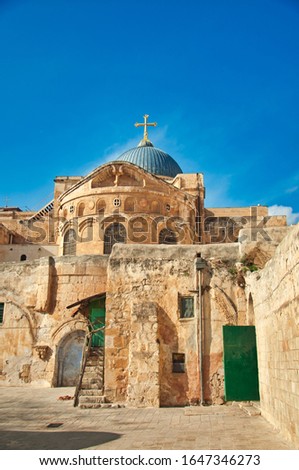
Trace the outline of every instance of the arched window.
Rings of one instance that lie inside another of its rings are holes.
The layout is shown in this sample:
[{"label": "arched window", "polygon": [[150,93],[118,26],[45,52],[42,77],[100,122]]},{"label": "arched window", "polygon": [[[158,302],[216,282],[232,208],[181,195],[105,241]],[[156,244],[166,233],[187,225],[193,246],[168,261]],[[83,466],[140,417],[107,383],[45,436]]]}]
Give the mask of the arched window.
[{"label": "arched window", "polygon": [[97,202],[97,213],[100,215],[104,215],[105,211],[106,205],[105,201],[102,199]]},{"label": "arched window", "polygon": [[159,234],[159,244],[177,244],[177,238],[175,232],[172,231],[172,230],[165,228],[161,230]]},{"label": "arched window", "polygon": [[84,215],[85,205],[84,203],[80,203],[78,207],[78,215],[79,217]]},{"label": "arched window", "polygon": [[155,200],[151,202],[151,211],[155,213],[160,213],[160,205],[159,201],[155,201]]},{"label": "arched window", "polygon": [[74,229],[69,229],[65,234],[63,244],[63,255],[76,255],[76,233]]},{"label": "arched window", "polygon": [[124,204],[124,208],[125,212],[134,212],[134,199],[132,197],[128,197],[128,199],[127,197]]},{"label": "arched window", "polygon": [[111,223],[113,224],[109,225],[105,231],[104,236],[104,254],[110,254],[112,250],[113,245],[116,243],[126,243],[126,230],[124,226],[122,224],[118,223]]},{"label": "arched window", "polygon": [[20,258],[20,261],[24,261],[27,260],[27,256],[24,254],[22,254]]}]

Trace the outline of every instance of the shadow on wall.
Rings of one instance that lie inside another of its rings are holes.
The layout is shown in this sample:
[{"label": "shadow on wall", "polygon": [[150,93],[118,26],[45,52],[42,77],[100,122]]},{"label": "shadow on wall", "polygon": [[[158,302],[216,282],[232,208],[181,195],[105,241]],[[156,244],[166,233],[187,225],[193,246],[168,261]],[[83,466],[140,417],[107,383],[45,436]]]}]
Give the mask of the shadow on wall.
[{"label": "shadow on wall", "polygon": [[160,344],[160,364],[159,368],[160,394],[160,406],[183,406],[189,404],[188,393],[189,387],[188,376],[186,372],[182,373],[173,373],[172,354],[175,353],[181,353],[185,351],[178,351],[178,337],[176,327],[162,307],[159,307],[158,314],[158,336]]},{"label": "shadow on wall", "polygon": [[78,432],[64,432],[50,431],[46,432],[14,431],[6,431],[0,433],[0,450],[74,450],[83,449],[100,445],[120,438],[121,434],[101,432],[86,432],[82,431]]},{"label": "shadow on wall", "polygon": [[255,325],[255,321],[254,308],[252,295],[250,292],[249,294],[247,306],[247,325]]},{"label": "shadow on wall", "polygon": [[[210,270],[205,270],[203,284],[202,288],[203,292],[203,319],[204,317],[203,332],[204,343],[203,352],[203,371],[204,393],[204,401],[208,404],[222,404],[224,401],[224,383],[223,360],[223,350],[213,353],[212,352],[212,329],[213,331],[212,325],[213,317],[212,319],[211,290],[211,282],[213,274]],[[218,332],[221,336],[221,345],[222,343],[222,331],[221,326]],[[225,315],[223,318],[223,324],[227,321]],[[218,294],[222,295],[221,290]]]},{"label": "shadow on wall", "polygon": [[54,258],[51,255],[49,258],[50,267],[49,265],[49,275],[50,277],[49,282],[48,295],[47,308],[49,313],[53,313],[55,311],[57,299],[58,284],[58,280],[57,271]]}]

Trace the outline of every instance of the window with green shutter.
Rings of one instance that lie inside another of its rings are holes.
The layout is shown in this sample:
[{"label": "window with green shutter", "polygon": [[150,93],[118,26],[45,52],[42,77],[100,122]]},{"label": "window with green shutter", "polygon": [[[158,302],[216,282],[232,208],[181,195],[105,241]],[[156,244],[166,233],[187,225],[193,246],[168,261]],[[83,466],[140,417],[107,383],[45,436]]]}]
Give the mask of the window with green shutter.
[{"label": "window with green shutter", "polygon": [[4,323],[3,322],[4,305],[4,303],[0,303],[0,324]]}]

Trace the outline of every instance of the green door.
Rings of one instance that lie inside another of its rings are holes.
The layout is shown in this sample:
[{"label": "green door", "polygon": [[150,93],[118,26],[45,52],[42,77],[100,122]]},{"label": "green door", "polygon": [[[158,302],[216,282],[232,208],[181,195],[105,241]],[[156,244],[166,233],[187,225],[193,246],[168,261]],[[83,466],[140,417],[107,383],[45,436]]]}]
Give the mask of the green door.
[{"label": "green door", "polygon": [[223,326],[224,360],[224,375],[225,399],[229,401],[233,400],[238,401],[259,400],[258,370],[257,361],[255,326]]},{"label": "green door", "polygon": [[[105,297],[103,297],[98,299],[91,301],[89,305],[89,318],[92,325],[93,329],[96,329],[105,326]],[[104,342],[105,330],[102,330],[93,334],[92,339],[92,347],[104,347]]]}]

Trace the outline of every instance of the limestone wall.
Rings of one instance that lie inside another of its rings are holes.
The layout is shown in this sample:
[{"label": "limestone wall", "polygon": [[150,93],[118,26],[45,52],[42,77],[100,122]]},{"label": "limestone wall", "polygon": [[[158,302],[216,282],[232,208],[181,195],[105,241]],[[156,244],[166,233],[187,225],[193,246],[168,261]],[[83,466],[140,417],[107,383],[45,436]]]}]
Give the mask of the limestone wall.
[{"label": "limestone wall", "polygon": [[[76,330],[85,332],[86,326],[84,318],[79,315],[72,319],[72,310],[65,307],[81,299],[106,291],[107,256],[93,256],[71,257],[67,256],[60,258],[44,258],[32,262],[10,263],[0,263],[0,302],[4,302],[4,315],[3,322],[0,326],[0,383],[4,385],[21,385],[25,384],[56,385],[58,368],[57,355],[61,342],[70,334]],[[38,346],[48,346],[46,357],[40,358]]]},{"label": "limestone wall", "polygon": [[[196,403],[200,400],[199,309],[202,299],[204,322],[203,342],[203,359],[205,399],[209,402],[222,402],[223,396],[222,339],[222,324],[244,324],[246,311],[244,290],[237,284],[234,277],[229,273],[226,263],[238,260],[238,246],[228,244],[216,246],[128,246],[116,245],[109,260],[106,308],[107,324],[106,328],[105,393],[111,401],[122,401],[135,406],[174,406]],[[194,296],[195,314],[193,318],[180,318],[180,300],[181,296]],[[176,353],[185,354],[185,373],[173,372],[173,357]],[[199,251],[207,261],[207,265],[200,280],[195,268],[195,259]],[[196,293],[199,284],[202,284],[202,297]]]},{"label": "limestone wall", "polygon": [[0,214],[0,220],[1,222],[11,234],[12,239],[9,243],[16,244],[33,244],[46,245],[54,242],[54,220],[50,216],[42,218],[38,220],[32,220],[33,213],[23,212],[21,211],[12,213],[8,212],[4,214]]},{"label": "limestone wall", "polygon": [[239,234],[240,250],[240,258],[248,260],[260,268],[264,267],[266,263],[273,257],[277,247],[292,228],[289,226],[284,226],[282,227],[276,227],[264,228],[266,227],[255,228],[241,229]]},{"label": "limestone wall", "polygon": [[7,229],[4,225],[0,223],[0,246],[4,244],[8,244],[9,242],[9,231]]},{"label": "limestone wall", "polygon": [[210,243],[237,242],[244,228],[247,233],[254,227],[261,233],[263,228],[274,227],[286,227],[286,216],[268,216],[268,208],[264,206],[250,206],[252,207],[230,208],[205,208],[204,213],[204,243]]},{"label": "limestone wall", "polygon": [[258,361],[261,404],[263,415],[283,432],[299,449],[299,374],[298,370],[299,358],[299,320],[298,311],[299,289],[299,225],[291,229],[278,247],[274,256],[261,272],[247,276],[247,293],[251,307],[254,312],[257,336]]},{"label": "limestone wall", "polygon": [[26,244],[11,244],[1,245],[0,243],[0,262],[17,262],[21,260],[21,256],[26,256],[25,260],[31,261],[37,259],[44,257],[51,256],[56,256],[58,253],[58,245],[48,245]]}]

